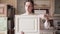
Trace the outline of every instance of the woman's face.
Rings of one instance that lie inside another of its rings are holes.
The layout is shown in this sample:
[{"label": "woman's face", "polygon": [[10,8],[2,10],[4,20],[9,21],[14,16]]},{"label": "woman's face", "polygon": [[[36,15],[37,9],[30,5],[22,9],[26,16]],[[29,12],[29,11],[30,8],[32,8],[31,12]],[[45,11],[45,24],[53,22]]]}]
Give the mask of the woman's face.
[{"label": "woman's face", "polygon": [[27,12],[31,13],[33,8],[32,3],[28,2],[25,3],[25,8],[26,12]]}]

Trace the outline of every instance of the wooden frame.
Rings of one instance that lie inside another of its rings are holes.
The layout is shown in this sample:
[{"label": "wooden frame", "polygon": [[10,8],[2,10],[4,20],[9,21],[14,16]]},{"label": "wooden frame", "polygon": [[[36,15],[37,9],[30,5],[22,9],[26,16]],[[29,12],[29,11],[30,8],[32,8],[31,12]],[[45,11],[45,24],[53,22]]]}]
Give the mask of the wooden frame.
[{"label": "wooden frame", "polygon": [[[49,14],[49,9],[39,9],[34,9],[34,12],[36,10],[37,12],[37,13],[41,12],[39,13]],[[36,12],[35,12],[35,13],[36,13]]]},{"label": "wooden frame", "polygon": [[0,16],[7,16],[7,5],[5,4],[0,4]]},{"label": "wooden frame", "polygon": [[46,14],[46,10],[34,10],[34,13],[39,15],[41,14],[45,15],[43,14]]},{"label": "wooden frame", "polygon": [[0,14],[4,14],[4,8],[2,7],[0,7]]}]

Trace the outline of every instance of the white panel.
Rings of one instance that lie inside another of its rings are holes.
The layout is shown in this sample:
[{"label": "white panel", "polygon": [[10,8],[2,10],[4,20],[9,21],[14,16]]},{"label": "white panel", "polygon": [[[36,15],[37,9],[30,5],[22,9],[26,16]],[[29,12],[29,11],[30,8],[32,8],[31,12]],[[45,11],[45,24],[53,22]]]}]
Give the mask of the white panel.
[{"label": "white panel", "polygon": [[35,10],[35,14],[44,14],[42,15],[46,14],[46,10]]},{"label": "white panel", "polygon": [[7,17],[0,17],[0,34],[7,34]]},{"label": "white panel", "polygon": [[7,30],[7,18],[5,17],[0,17],[0,31],[4,31]]},{"label": "white panel", "polygon": [[37,25],[38,19],[37,18],[33,16],[34,17],[25,16],[23,16],[19,18],[19,30],[25,32],[36,32],[37,30]]},{"label": "white panel", "polygon": [[34,16],[35,15],[23,16],[16,15],[15,18],[15,34],[20,34],[22,30],[24,33],[25,34],[39,34],[39,29],[40,31],[39,27],[40,28],[39,26],[40,22],[38,17],[36,15]]}]

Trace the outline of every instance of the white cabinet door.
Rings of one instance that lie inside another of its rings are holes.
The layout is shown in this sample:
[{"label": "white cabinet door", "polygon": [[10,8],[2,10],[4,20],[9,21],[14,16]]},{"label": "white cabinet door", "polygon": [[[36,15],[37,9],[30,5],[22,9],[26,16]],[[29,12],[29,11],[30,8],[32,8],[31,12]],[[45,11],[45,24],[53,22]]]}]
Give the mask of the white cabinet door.
[{"label": "white cabinet door", "polygon": [[0,34],[7,34],[7,17],[0,17]]},{"label": "white cabinet door", "polygon": [[20,34],[21,30],[22,32],[23,30],[24,34],[39,34],[39,22],[40,22],[38,17],[31,15],[33,16],[29,15],[31,16],[16,16],[15,19],[15,34],[18,34],[16,33]]}]

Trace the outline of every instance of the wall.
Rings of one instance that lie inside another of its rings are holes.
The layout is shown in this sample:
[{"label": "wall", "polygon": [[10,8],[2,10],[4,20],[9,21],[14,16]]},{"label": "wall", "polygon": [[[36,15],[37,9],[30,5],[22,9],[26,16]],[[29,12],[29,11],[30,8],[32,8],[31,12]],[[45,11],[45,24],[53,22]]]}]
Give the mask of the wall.
[{"label": "wall", "polygon": [[[48,5],[44,8],[48,8],[51,16],[53,16],[54,12],[54,0],[34,0],[34,3],[38,4],[40,9],[42,6],[42,4]],[[25,12],[24,7],[24,0],[18,0],[17,3],[17,5],[18,13],[21,14]]]},{"label": "wall", "polygon": [[12,5],[16,10],[15,14],[16,12],[17,14],[17,0],[1,0],[1,3],[4,3]]},{"label": "wall", "polygon": [[17,0],[17,4],[18,14],[20,14],[25,13],[24,4],[24,0]]},{"label": "wall", "polygon": [[[14,13],[19,14],[25,13],[24,5],[24,1],[26,0],[1,0],[1,3],[6,3],[12,5],[16,8],[16,12]],[[54,0],[35,0],[33,1],[41,7],[41,6],[39,5],[44,4],[48,5],[50,14],[52,16],[54,13]]]},{"label": "wall", "polygon": [[60,3],[59,5],[60,1],[60,0],[55,0],[55,12],[53,13],[58,14],[60,14]]}]

